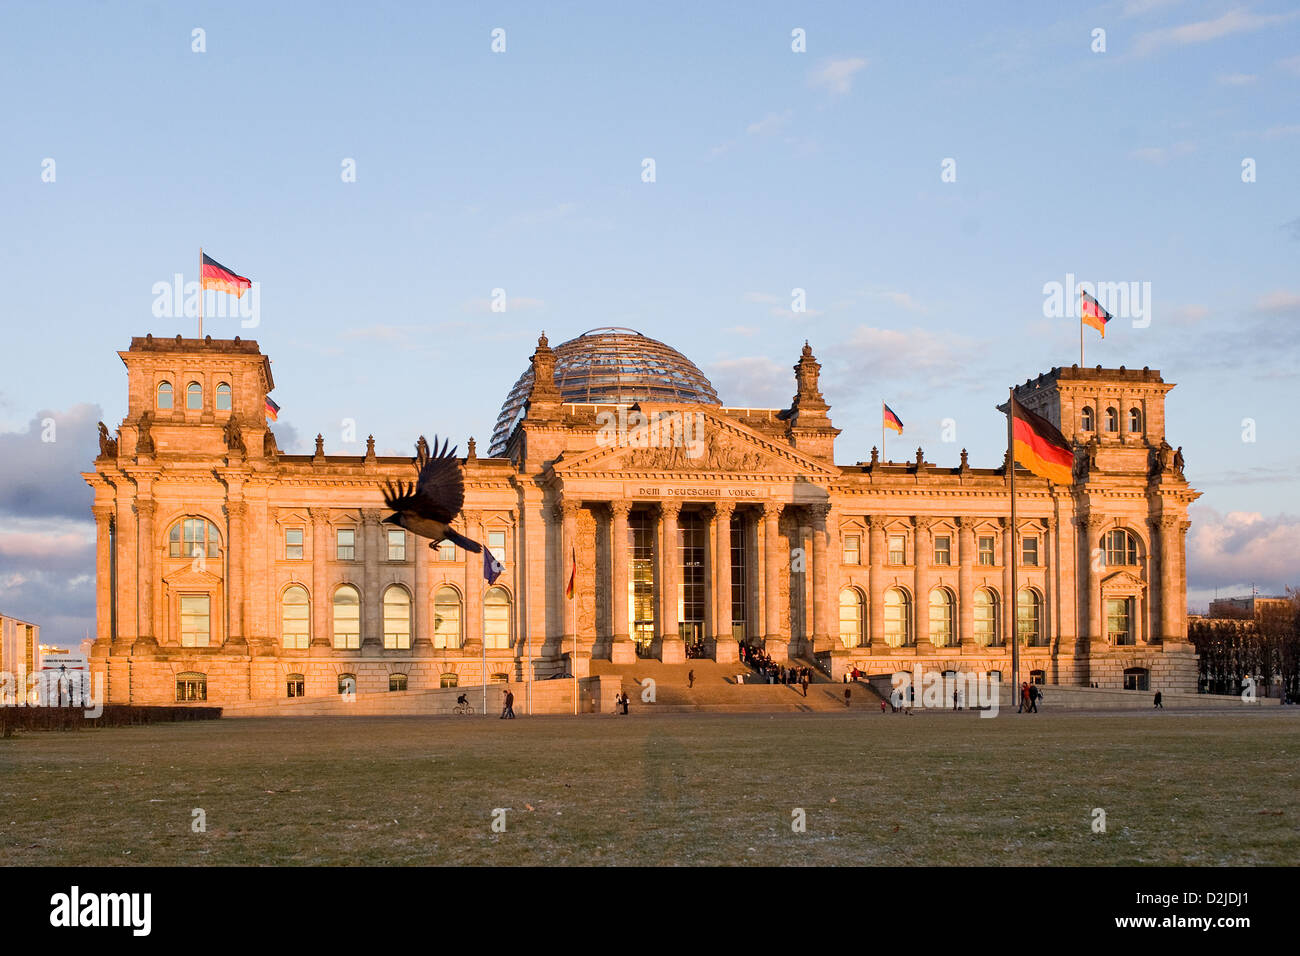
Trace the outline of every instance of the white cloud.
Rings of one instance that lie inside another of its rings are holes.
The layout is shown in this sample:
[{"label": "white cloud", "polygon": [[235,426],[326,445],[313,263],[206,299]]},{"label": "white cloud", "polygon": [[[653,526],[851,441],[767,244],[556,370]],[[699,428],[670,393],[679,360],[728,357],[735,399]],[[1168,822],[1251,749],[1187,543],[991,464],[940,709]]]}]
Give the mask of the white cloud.
[{"label": "white cloud", "polygon": [[809,84],[814,87],[824,88],[837,95],[847,94],[851,89],[854,75],[866,67],[869,62],[863,58],[843,58],[828,60],[818,67],[809,75]]},{"label": "white cloud", "polygon": [[788,405],[795,391],[794,375],[787,364],[776,362],[768,357],[753,356],[721,360],[707,366],[706,371],[724,405],[736,407],[780,408]]},{"label": "white cloud", "polygon": [[923,307],[913,299],[909,293],[898,291],[886,291],[879,294],[896,305],[908,311],[915,312],[921,312],[925,311]]},{"label": "white cloud", "polygon": [[[520,311],[544,307],[544,301],[539,299],[520,296],[514,296],[507,294],[505,298],[505,314],[514,311]],[[475,313],[492,313],[493,300],[488,298],[470,300],[463,305],[465,311]]]},{"label": "white cloud", "polygon": [[1255,83],[1258,79],[1258,74],[1233,73],[1231,74],[1220,74],[1216,77],[1218,84],[1226,86],[1245,86]]},{"label": "white cloud", "polygon": [[1257,300],[1255,307],[1257,311],[1275,313],[1295,313],[1300,312],[1300,294],[1282,290],[1278,290],[1263,296]]},{"label": "white cloud", "polygon": [[1128,17],[1141,16],[1161,8],[1179,3],[1182,0],[1127,0],[1123,9],[1123,16]]},{"label": "white cloud", "polygon": [[746,132],[752,135],[768,135],[779,131],[788,125],[793,115],[791,110],[787,110],[782,113],[770,112],[762,119],[748,125]]},{"label": "white cloud", "polygon": [[1271,127],[1262,134],[1263,138],[1267,140],[1271,140],[1300,133],[1300,125],[1294,124],[1288,125],[1279,125]]},{"label": "white cloud", "polygon": [[1239,511],[1222,514],[1208,507],[1192,506],[1192,525],[1187,538],[1188,587],[1199,589],[1221,588],[1228,590],[1251,584],[1257,585],[1262,593],[1281,593],[1285,587],[1300,584],[1300,517],[1283,514],[1266,516],[1261,513]]},{"label": "white cloud", "polygon": [[1174,157],[1188,154],[1195,151],[1195,144],[1187,141],[1183,141],[1167,147],[1146,147],[1134,150],[1129,153],[1131,157],[1155,164],[1162,165]]},{"label": "white cloud", "polygon": [[1238,7],[1216,19],[1192,22],[1175,27],[1164,28],[1141,34],[1134,43],[1138,55],[1146,55],[1164,47],[1190,45],[1208,42],[1235,34],[1253,32],[1290,21],[1300,15],[1300,11],[1283,14],[1255,14]]}]

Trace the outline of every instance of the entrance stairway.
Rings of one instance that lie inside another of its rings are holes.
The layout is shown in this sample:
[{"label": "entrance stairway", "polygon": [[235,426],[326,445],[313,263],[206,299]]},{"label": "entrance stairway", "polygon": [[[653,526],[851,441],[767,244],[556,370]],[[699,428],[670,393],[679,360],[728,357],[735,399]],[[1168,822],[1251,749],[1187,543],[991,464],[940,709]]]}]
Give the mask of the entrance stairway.
[{"label": "entrance stairway", "polygon": [[[692,660],[682,664],[666,664],[651,660],[640,660],[630,664],[615,664],[608,661],[592,660],[591,673],[606,679],[621,679],[623,691],[629,695],[631,713],[650,710],[656,713],[708,712],[717,713],[845,712],[844,688],[852,687],[851,708],[878,707],[880,698],[869,685],[858,683],[847,685],[834,683],[814,666],[806,699],[800,686],[756,683],[759,679],[753,670],[740,663],[722,664],[708,660]],[[654,680],[654,703],[642,702],[642,679]],[[688,687],[688,674],[692,670],[695,676],[694,687]],[[737,683],[737,675],[744,675],[744,683]],[[793,661],[798,667],[807,662]]]}]

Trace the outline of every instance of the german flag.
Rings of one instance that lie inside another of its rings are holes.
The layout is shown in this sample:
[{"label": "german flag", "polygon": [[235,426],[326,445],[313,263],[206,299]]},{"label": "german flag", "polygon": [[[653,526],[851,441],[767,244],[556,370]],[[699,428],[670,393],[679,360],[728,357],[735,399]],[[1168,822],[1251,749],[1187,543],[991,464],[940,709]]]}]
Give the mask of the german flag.
[{"label": "german flag", "polygon": [[278,414],[280,407],[268,395],[265,400],[266,417],[272,421],[278,421]]},{"label": "german flag", "polygon": [[204,253],[201,258],[201,288],[205,290],[210,289],[234,294],[238,297],[242,297],[243,292],[251,287],[251,280],[234,273]]},{"label": "german flag", "polygon": [[903,432],[903,424],[896,414],[890,409],[888,405],[882,402],[883,412],[883,427],[891,429],[901,435]]},{"label": "german flag", "polygon": [[1084,290],[1081,290],[1081,318],[1082,322],[1099,330],[1104,340],[1106,324],[1114,317],[1103,308],[1102,308],[1097,299]]},{"label": "german flag", "polygon": [[1069,441],[1046,419],[1026,409],[1012,396],[1010,407],[1012,419],[1013,458],[1034,474],[1060,484],[1071,484],[1073,477],[1074,454]]},{"label": "german flag", "polygon": [[576,561],[576,550],[571,548],[571,562],[570,571],[565,591],[565,598],[570,599],[574,598],[577,566]]}]

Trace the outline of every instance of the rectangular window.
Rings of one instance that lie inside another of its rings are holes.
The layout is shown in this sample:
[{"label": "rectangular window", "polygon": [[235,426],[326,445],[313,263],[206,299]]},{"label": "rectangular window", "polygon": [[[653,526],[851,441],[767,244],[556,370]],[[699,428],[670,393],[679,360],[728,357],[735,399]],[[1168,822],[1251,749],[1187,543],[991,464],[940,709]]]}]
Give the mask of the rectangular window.
[{"label": "rectangular window", "polygon": [[889,544],[889,555],[888,560],[891,565],[902,565],[906,563],[905,549],[906,543],[906,535],[890,535],[888,540]]},{"label": "rectangular window", "polygon": [[738,641],[745,640],[746,606],[746,573],[744,541],[745,537],[745,529],[743,521],[733,518],[730,528],[731,568],[731,602],[732,636]]},{"label": "rectangular window", "polygon": [[629,609],[631,616],[632,637],[637,646],[637,653],[643,656],[649,653],[654,636],[655,626],[655,589],[654,572],[655,530],[650,514],[642,511],[633,511],[629,517],[629,539],[628,546],[631,552],[631,565],[629,579]]},{"label": "rectangular window", "polygon": [[1022,540],[1022,565],[1028,567],[1036,567],[1039,563],[1039,540],[1037,536],[1025,536]]},{"label": "rectangular window", "polygon": [[947,535],[936,535],[934,538],[934,564],[940,566],[947,566],[951,564],[951,538]]},{"label": "rectangular window", "polygon": [[207,647],[210,641],[210,599],[208,595],[180,595],[180,619],[181,645],[187,647]]},{"label": "rectangular window", "polygon": [[995,537],[990,535],[988,536],[980,536],[978,539],[978,564],[982,566],[995,566]]},{"label": "rectangular window", "polygon": [[1107,623],[1107,635],[1111,644],[1122,646],[1135,644],[1135,636],[1131,628],[1131,599],[1123,598],[1121,599],[1107,599],[1106,603]]},{"label": "rectangular window", "polygon": [[454,542],[444,539],[439,544],[437,550],[437,560],[445,562],[453,562],[457,560],[457,547]]},{"label": "rectangular window", "polygon": [[406,538],[405,531],[401,529],[389,529],[387,538],[388,558],[389,561],[404,561],[406,558]]},{"label": "rectangular window", "polygon": [[492,531],[488,533],[488,549],[494,558],[504,566],[506,558],[506,533],[503,531]]},{"label": "rectangular window", "polygon": [[182,674],[177,677],[176,684],[176,702],[197,702],[206,701],[206,675],[194,674]]},{"label": "rectangular window", "polygon": [[704,637],[704,611],[706,599],[705,574],[705,555],[707,548],[707,528],[698,513],[683,513],[678,528],[680,583],[678,591],[678,618],[679,634],[688,645],[701,645]]},{"label": "rectangular window", "polygon": [[288,560],[301,560],[303,557],[303,547],[304,533],[302,528],[290,528],[285,530],[285,558]]},{"label": "rectangular window", "polygon": [[858,565],[861,563],[860,558],[860,535],[846,535],[843,540],[843,556],[842,563],[846,565]]},{"label": "rectangular window", "polygon": [[353,561],[355,557],[355,529],[338,529],[336,537],[336,559],[340,561]]}]

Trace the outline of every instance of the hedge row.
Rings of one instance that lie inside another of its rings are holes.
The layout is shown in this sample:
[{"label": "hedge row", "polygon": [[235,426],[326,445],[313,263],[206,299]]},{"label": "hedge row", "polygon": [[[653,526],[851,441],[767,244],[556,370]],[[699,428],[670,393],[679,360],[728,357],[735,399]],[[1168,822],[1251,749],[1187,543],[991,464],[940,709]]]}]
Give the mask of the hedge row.
[{"label": "hedge row", "polygon": [[220,719],[221,707],[144,706],[116,704],[105,704],[100,716],[92,717],[81,707],[0,706],[0,735],[10,736],[14,730],[77,730],[87,727],[107,727],[183,721]]}]

